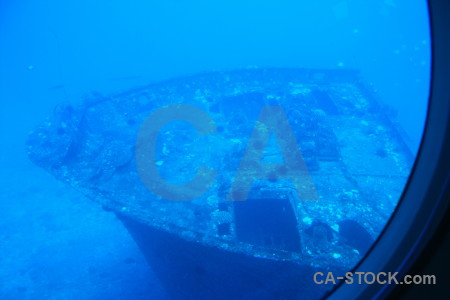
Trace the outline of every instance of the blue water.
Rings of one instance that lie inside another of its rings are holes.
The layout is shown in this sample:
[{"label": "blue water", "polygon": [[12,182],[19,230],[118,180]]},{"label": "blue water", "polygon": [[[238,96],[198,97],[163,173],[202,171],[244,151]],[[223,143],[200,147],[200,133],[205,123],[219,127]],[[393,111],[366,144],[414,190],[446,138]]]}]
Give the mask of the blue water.
[{"label": "blue water", "polygon": [[58,103],[79,103],[84,94],[95,92],[106,94],[131,88],[137,85],[209,71],[228,70],[251,67],[286,67],[360,69],[367,84],[371,85],[381,100],[390,106],[404,130],[412,152],[417,151],[424,123],[429,84],[430,54],[430,39],[425,1],[344,1],[332,0],[303,3],[296,1],[226,1],[222,2],[174,0],[165,2],[143,1],[79,1],[70,4],[52,0],[47,2],[6,0],[0,3],[0,172],[1,181],[0,214],[0,299],[165,299],[164,291],[131,238],[115,217],[35,166],[28,160],[25,150],[25,142],[28,132],[49,115]]}]

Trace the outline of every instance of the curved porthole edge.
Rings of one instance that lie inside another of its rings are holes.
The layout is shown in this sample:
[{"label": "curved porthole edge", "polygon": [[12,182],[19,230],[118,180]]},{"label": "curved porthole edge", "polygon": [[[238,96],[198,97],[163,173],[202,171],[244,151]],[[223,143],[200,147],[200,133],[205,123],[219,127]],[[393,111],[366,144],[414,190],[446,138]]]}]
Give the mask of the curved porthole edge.
[{"label": "curved porthole edge", "polygon": [[[415,164],[398,206],[387,226],[371,250],[355,269],[354,272],[399,272],[399,278],[406,273],[423,251],[437,229],[443,222],[444,217],[450,208],[450,200],[444,197],[445,189],[448,182],[450,143],[450,86],[447,81],[450,76],[450,62],[448,54],[450,50],[450,37],[446,31],[450,26],[450,1],[430,0],[429,7],[432,42],[432,64],[430,94],[428,113],[423,138]],[[395,286],[391,285],[374,285],[340,284],[328,298],[333,299],[369,299],[385,297]]]}]

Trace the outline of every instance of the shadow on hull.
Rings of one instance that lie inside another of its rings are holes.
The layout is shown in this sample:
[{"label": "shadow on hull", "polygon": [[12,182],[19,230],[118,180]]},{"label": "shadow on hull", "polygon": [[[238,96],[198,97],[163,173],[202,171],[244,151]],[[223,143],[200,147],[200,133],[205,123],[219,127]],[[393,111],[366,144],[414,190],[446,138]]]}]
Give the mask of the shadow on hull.
[{"label": "shadow on hull", "polygon": [[267,300],[316,299],[324,294],[324,288],[319,288],[313,281],[313,276],[316,270],[309,266],[303,266],[291,262],[271,260],[228,251],[198,243],[184,240],[174,234],[155,229],[124,216],[118,214],[119,218],[133,237],[150,265],[154,270],[165,287],[170,298],[176,300],[208,300],[212,299],[223,300],[237,299],[256,300]]}]

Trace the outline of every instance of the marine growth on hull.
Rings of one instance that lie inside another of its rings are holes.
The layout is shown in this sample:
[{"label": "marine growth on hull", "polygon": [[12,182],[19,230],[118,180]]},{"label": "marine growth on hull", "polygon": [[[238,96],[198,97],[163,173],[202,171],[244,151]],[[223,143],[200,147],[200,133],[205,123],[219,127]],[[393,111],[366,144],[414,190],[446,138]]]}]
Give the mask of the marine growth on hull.
[{"label": "marine growth on hull", "polygon": [[[280,261],[287,261],[322,269],[348,270],[368,251],[393,211],[411,166],[412,157],[395,122],[385,115],[385,108],[364,84],[356,71],[285,69],[250,69],[196,75],[141,87],[113,95],[87,97],[81,105],[58,107],[52,116],[31,134],[27,144],[30,158],[57,178],[80,190],[105,208],[161,231],[173,233],[182,239],[246,255]],[[176,108],[190,107],[199,118],[186,119]]]}]

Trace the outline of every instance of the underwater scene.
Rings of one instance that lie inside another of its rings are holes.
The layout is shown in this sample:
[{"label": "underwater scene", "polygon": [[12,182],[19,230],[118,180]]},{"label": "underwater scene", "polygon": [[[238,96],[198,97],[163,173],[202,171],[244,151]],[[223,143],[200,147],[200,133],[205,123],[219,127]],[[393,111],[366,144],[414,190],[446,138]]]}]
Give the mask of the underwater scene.
[{"label": "underwater scene", "polygon": [[52,0],[44,4],[29,0],[21,2],[5,1],[0,10],[0,94],[1,182],[0,207],[0,299],[233,299],[321,299],[330,294],[340,281],[323,284],[327,273],[343,276],[354,268],[373,247],[396,208],[412,168],[420,143],[427,107],[431,55],[427,7],[425,1],[375,1],[327,0],[312,3],[301,1],[234,1],[220,2],[172,0],[168,1],[109,1],[62,3]]}]

